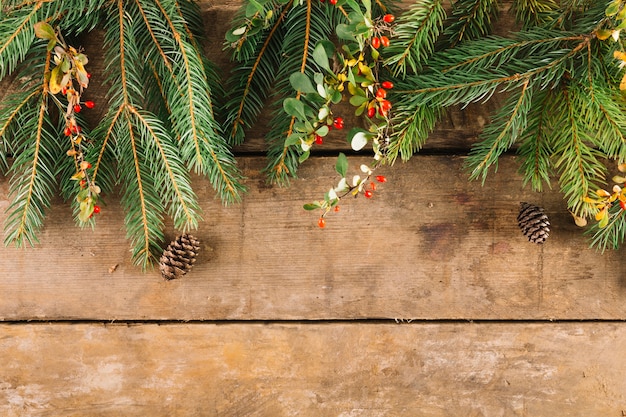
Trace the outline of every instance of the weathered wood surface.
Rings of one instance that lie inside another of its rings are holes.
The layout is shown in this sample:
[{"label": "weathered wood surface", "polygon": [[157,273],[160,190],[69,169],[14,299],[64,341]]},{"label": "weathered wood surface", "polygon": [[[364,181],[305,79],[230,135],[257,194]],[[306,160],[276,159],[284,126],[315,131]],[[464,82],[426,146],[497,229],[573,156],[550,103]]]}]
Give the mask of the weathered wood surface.
[{"label": "weathered wood surface", "polygon": [[[314,158],[302,166],[301,177],[288,188],[267,186],[260,171],[266,162],[260,158],[241,158],[250,190],[241,204],[224,208],[214,197],[205,180],[195,179],[206,217],[196,234],[204,245],[195,269],[182,279],[165,283],[156,270],[144,274],[130,263],[129,248],[123,228],[123,213],[114,197],[109,197],[94,232],[73,227],[70,207],[58,203],[51,211],[38,247],[31,249],[0,248],[0,258],[8,261],[0,285],[0,316],[1,320],[61,319],[132,320],[258,320],[385,318],[459,319],[626,319],[626,276],[620,252],[608,251],[603,255],[588,247],[588,240],[573,223],[558,192],[538,194],[522,189],[513,157],[502,160],[499,172],[484,184],[469,182],[462,170],[463,158],[450,156],[418,156],[408,163],[383,170],[390,182],[379,186],[373,199],[348,200],[339,213],[330,214],[324,230],[317,228],[317,214],[302,210],[303,203],[320,197],[338,179],[333,171],[334,158]],[[544,206],[553,223],[552,235],[544,246],[528,243],[517,227],[518,202],[527,200]],[[5,180],[0,183],[0,213],[8,206]],[[352,171],[368,158],[351,158]]]},{"label": "weathered wood surface", "polygon": [[[96,231],[75,228],[68,205],[57,200],[45,224],[40,245],[32,249],[0,248],[0,332],[0,416],[343,416],[626,416],[626,321],[626,273],[621,251],[597,254],[571,220],[558,191],[538,195],[522,188],[514,156],[502,159],[498,173],[481,185],[469,182],[461,169],[463,157],[498,104],[493,102],[450,112],[427,141],[424,154],[382,172],[389,178],[371,201],[361,199],[344,203],[340,212],[332,214],[324,231],[316,227],[316,214],[303,211],[301,204],[319,198],[337,179],[333,171],[334,159],[315,156],[304,164],[290,188],[268,187],[263,176],[265,116],[244,146],[235,148],[250,190],[240,205],[223,208],[204,179],[194,179],[207,218],[195,234],[203,241],[201,257],[191,273],[182,279],[165,283],[155,270],[144,274],[131,264],[118,197],[109,195]],[[199,1],[207,23],[206,51],[226,75],[231,64],[222,47],[223,34],[240,1],[212,2]],[[515,225],[519,201],[528,201],[544,206],[553,223],[552,235],[543,247],[527,243]],[[88,98],[105,104],[104,63],[101,56],[102,32],[96,31],[83,39],[93,76]],[[320,149],[328,153],[348,148],[341,138],[331,135]],[[0,223],[8,203],[8,178],[0,178]],[[350,323],[341,319],[419,319],[411,324],[367,320]],[[85,323],[80,320],[137,321],[134,325]],[[368,157],[350,158],[353,172]],[[501,27],[508,30],[513,16],[504,14]],[[0,87],[0,100],[11,87],[6,80]],[[106,109],[101,104],[89,115],[95,119]],[[553,323],[533,319],[578,320]],[[349,105],[342,116],[351,124]]]},{"label": "weathered wood surface", "polygon": [[490,323],[440,324],[332,324],[213,325],[207,324],[143,325],[135,326],[90,324],[13,326],[0,324],[0,354],[4,360],[0,372],[0,414],[6,417],[143,416],[362,416],[479,417],[517,416],[622,417],[626,409],[626,362],[622,354],[626,349],[626,324],[595,323],[527,324]]}]

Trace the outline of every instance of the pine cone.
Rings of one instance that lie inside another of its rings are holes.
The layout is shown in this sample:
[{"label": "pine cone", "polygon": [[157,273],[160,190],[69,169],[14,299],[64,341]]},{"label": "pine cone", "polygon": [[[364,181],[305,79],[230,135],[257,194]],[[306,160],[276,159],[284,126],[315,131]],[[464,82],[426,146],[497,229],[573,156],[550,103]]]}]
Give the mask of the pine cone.
[{"label": "pine cone", "polygon": [[171,242],[164,251],[160,259],[160,270],[164,279],[169,280],[179,278],[188,272],[192,267],[195,261],[200,248],[198,240],[191,235],[184,233]]},{"label": "pine cone", "polygon": [[530,242],[541,244],[545,242],[549,235],[550,229],[550,223],[548,218],[544,211],[544,209],[535,205],[524,202],[522,202],[520,212],[518,216],[518,224],[523,234],[527,237]]}]

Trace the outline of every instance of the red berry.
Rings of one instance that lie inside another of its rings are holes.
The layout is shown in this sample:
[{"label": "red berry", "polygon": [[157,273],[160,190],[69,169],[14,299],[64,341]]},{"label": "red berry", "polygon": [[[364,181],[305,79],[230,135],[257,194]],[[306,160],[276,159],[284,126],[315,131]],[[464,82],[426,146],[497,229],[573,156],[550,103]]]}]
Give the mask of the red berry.
[{"label": "red berry", "polygon": [[95,103],[93,101],[89,100],[84,103],[84,104],[87,108],[92,109],[95,107]]},{"label": "red berry", "polygon": [[87,73],[86,75],[88,79],[91,79],[91,73]]},{"label": "red berry", "polygon": [[389,38],[385,36],[381,36],[380,39],[380,44],[384,47],[388,47],[390,44]]},{"label": "red berry", "polygon": [[315,135],[315,144],[320,145],[324,144],[323,143],[323,137],[322,137],[319,135]]},{"label": "red berry", "polygon": [[387,181],[386,177],[382,175],[378,175],[377,177],[376,175],[376,180],[381,183],[383,183],[387,182]]},{"label": "red berry", "polygon": [[334,211],[337,212],[341,211],[340,210],[340,205],[339,207],[338,205],[334,207]]},{"label": "red berry", "polygon": [[92,164],[89,162],[87,162],[86,167],[88,169],[92,168]]},{"label": "red berry", "polygon": [[337,0],[329,0],[329,2],[331,5],[335,5],[337,4]]},{"label": "red berry", "polygon": [[371,190],[374,191],[376,190],[376,184],[373,182],[371,182],[370,185]]},{"label": "red berry", "polygon": [[619,203],[622,210],[626,210],[626,202],[621,200],[620,201]]},{"label": "red berry", "polygon": [[395,86],[394,85],[391,81],[383,81],[381,84],[382,87],[386,89],[391,89]]},{"label": "red berry", "polygon": [[386,98],[387,94],[387,91],[383,88],[379,88],[376,92],[376,97],[379,98],[383,99]]},{"label": "red berry", "polygon": [[376,108],[374,107],[369,107],[367,110],[367,115],[369,118],[373,118],[374,117],[376,112]]},{"label": "red berry", "polygon": [[334,119],[333,124],[334,128],[338,129],[343,129],[344,125],[344,121],[342,117],[338,117]]},{"label": "red berry", "polygon": [[318,220],[318,225],[320,228],[324,228],[325,226],[325,219],[322,217],[321,216]]},{"label": "red berry", "polygon": [[93,209],[93,213],[97,214],[100,213],[101,209],[100,206],[96,205],[94,205]]},{"label": "red berry", "polygon": [[372,198],[373,194],[374,193],[370,190],[366,190],[364,193],[364,196],[369,199],[370,198]]},{"label": "red berry", "polygon": [[69,127],[65,127],[64,131],[64,135],[66,136],[70,136],[72,135],[72,131]]},{"label": "red berry", "polygon": [[81,106],[79,104],[75,104],[77,105],[74,105],[73,109],[75,113],[79,113],[81,110]]},{"label": "red berry", "polygon": [[387,113],[388,113],[392,106],[391,102],[387,100],[382,100],[381,104],[379,108],[379,113],[384,117],[386,117]]},{"label": "red berry", "polygon": [[381,39],[380,39],[377,37],[373,37],[371,40],[371,45],[374,49],[378,49],[380,47],[381,43]]},{"label": "red berry", "polygon": [[387,23],[391,23],[395,20],[395,16],[391,14],[387,14],[383,16],[383,21]]},{"label": "red berry", "polygon": [[80,184],[80,187],[83,188],[86,186],[87,181],[84,179],[82,179],[79,184]]}]

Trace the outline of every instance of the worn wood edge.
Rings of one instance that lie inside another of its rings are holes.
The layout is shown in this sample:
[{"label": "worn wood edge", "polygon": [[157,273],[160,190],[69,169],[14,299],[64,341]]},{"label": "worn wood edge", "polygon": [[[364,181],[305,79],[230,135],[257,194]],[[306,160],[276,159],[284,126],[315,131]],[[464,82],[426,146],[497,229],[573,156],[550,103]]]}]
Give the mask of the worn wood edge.
[{"label": "worn wood edge", "polygon": [[[515,158],[503,157],[497,174],[487,179],[484,186],[468,180],[462,169],[464,157],[418,156],[410,162],[379,170],[390,180],[377,188],[374,198],[346,201],[339,213],[330,213],[325,230],[317,228],[317,213],[304,211],[301,204],[320,197],[338,178],[334,170],[334,158],[309,159],[290,188],[268,186],[262,173],[264,158],[243,158],[241,162],[250,190],[240,205],[222,206],[205,180],[197,178],[194,183],[206,216],[195,234],[203,243],[198,260],[191,272],[181,279],[165,282],[156,271],[142,272],[131,264],[123,223],[123,214],[115,196],[108,196],[95,231],[75,228],[69,207],[59,202],[50,211],[36,248],[0,247],[0,320],[293,320],[383,318],[424,319],[626,319],[626,273],[620,250],[600,253],[588,247],[588,240],[574,224],[558,191],[537,194],[522,188]],[[519,231],[516,218],[521,200],[544,206],[552,222],[552,234],[544,245],[529,244]],[[6,178],[0,181],[0,223],[9,204]],[[358,166],[368,158],[350,158],[350,174],[358,172]],[[169,226],[165,233],[172,239],[177,232]]]},{"label": "worn wood edge", "polygon": [[230,325],[188,324],[135,326],[87,324],[63,325],[0,325],[0,354],[4,358],[0,373],[0,414],[6,417],[71,416],[178,416],[201,415],[238,416],[419,416],[423,417],[464,416],[587,416],[619,417],[626,409],[626,362],[622,356],[626,348],[626,323],[572,323],[543,324],[511,323],[416,324],[242,324]]}]

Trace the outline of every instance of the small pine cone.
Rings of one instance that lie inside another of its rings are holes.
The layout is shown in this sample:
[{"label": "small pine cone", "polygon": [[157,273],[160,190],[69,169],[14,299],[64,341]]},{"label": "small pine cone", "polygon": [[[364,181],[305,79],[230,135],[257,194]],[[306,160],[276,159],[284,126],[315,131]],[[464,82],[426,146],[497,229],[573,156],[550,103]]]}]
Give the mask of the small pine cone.
[{"label": "small pine cone", "polygon": [[164,251],[160,259],[160,270],[164,279],[169,280],[179,278],[188,272],[192,267],[195,261],[200,248],[198,240],[191,235],[184,233],[171,242]]},{"label": "small pine cone", "polygon": [[541,244],[545,242],[549,235],[550,229],[550,223],[548,218],[544,211],[544,209],[535,205],[524,202],[522,202],[520,212],[518,216],[518,224],[523,234],[527,237],[530,242]]}]

